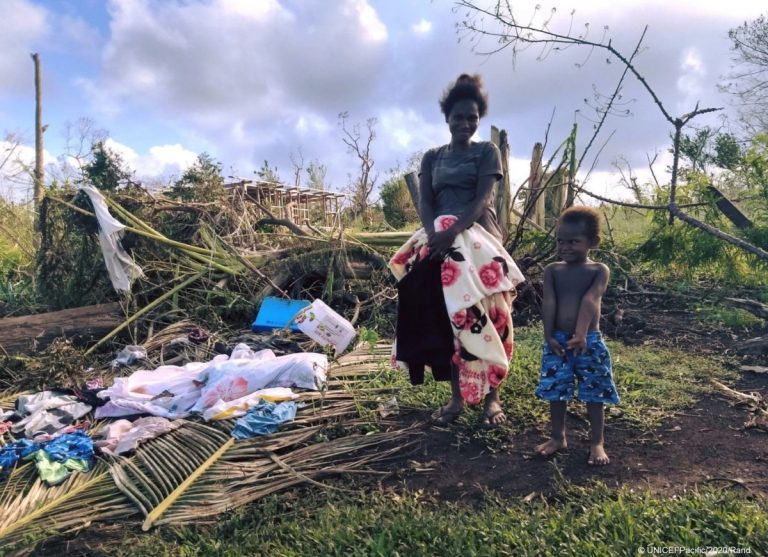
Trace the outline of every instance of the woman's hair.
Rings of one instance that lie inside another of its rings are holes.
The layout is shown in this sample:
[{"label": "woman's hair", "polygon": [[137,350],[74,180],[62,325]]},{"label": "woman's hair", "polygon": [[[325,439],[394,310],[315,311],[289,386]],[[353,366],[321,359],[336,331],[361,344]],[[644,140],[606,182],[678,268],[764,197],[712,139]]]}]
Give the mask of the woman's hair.
[{"label": "woman's hair", "polygon": [[453,107],[458,102],[464,100],[468,100],[476,102],[478,106],[479,116],[484,117],[487,111],[488,103],[487,93],[483,89],[482,81],[478,74],[473,75],[461,74],[454,84],[446,89],[439,102],[442,111],[446,118],[448,118]]},{"label": "woman's hair", "polygon": [[601,224],[600,215],[595,209],[584,206],[574,206],[561,213],[558,223],[563,224],[579,225],[583,226],[585,237],[596,244],[600,243],[601,237]]}]

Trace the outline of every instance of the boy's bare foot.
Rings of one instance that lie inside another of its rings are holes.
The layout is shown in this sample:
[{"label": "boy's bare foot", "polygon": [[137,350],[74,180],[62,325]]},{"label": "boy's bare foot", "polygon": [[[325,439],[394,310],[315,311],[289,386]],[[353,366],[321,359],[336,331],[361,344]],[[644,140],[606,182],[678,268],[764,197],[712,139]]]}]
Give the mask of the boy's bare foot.
[{"label": "boy's bare foot", "polygon": [[592,445],[590,449],[590,454],[587,463],[593,466],[604,466],[610,463],[610,460],[601,443],[596,445]]},{"label": "boy's bare foot", "polygon": [[552,456],[554,454],[559,451],[567,448],[567,442],[565,438],[560,439],[552,438],[546,442],[535,447],[535,452],[540,455],[546,457]]},{"label": "boy's bare foot", "polygon": [[440,425],[447,425],[456,420],[463,410],[464,405],[452,400],[447,404],[440,408],[431,415],[430,421],[435,424]]}]

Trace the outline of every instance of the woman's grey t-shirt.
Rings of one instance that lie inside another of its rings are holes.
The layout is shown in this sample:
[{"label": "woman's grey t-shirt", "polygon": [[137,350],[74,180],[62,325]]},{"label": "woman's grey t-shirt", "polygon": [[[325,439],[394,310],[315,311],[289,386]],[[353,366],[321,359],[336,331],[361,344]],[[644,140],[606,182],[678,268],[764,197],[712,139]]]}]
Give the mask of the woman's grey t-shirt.
[{"label": "woman's grey t-shirt", "polygon": [[[500,151],[496,145],[490,142],[474,142],[465,150],[450,150],[450,144],[431,149],[424,155],[424,163],[427,163],[426,168],[431,168],[431,185],[435,201],[435,215],[450,214],[460,217],[464,211],[476,198],[478,181],[481,176],[495,175],[498,181],[503,175]],[[495,216],[494,203],[496,191],[494,187],[488,200],[485,210],[477,222],[493,235],[501,239],[502,235]],[[420,177],[424,186],[424,177]]]}]

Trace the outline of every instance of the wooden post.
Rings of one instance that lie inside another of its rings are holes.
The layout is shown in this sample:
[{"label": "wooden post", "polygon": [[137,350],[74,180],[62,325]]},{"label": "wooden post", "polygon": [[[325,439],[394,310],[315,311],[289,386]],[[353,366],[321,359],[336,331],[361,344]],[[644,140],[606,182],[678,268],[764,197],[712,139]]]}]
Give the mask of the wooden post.
[{"label": "wooden post", "polygon": [[418,215],[419,209],[419,200],[420,196],[418,178],[416,172],[411,172],[406,174],[404,178],[410,194],[412,200]]},{"label": "wooden post", "polygon": [[496,144],[500,151],[503,174],[503,178],[498,183],[498,187],[495,198],[495,210],[497,215],[498,223],[502,233],[502,243],[505,243],[509,234],[509,226],[511,203],[511,190],[508,163],[509,152],[508,135],[505,129],[499,130],[495,126],[491,126],[491,140]]},{"label": "wooden post", "polygon": [[576,157],[576,140],[577,124],[574,122],[568,146],[569,152],[569,164],[567,178],[567,195],[565,199],[563,208],[569,208],[573,206],[575,199],[575,184],[577,168]]},{"label": "wooden post", "polygon": [[35,100],[36,104],[35,115],[35,160],[34,183],[34,199],[35,207],[39,208],[44,196],[44,177],[43,154],[44,150],[43,141],[42,107],[41,63],[38,53],[31,54],[34,66]]},{"label": "wooden post", "polygon": [[544,181],[548,183],[545,191],[542,195],[545,199],[545,226],[550,227],[556,222],[566,203],[566,195],[565,191],[570,183],[568,169],[562,168],[555,172],[551,178]]},{"label": "wooden post", "polygon": [[537,142],[534,146],[532,155],[530,172],[528,184],[528,196],[526,200],[526,208],[525,212],[533,222],[540,226],[544,226],[544,213],[545,197],[541,191],[543,175],[542,167],[543,145]]}]

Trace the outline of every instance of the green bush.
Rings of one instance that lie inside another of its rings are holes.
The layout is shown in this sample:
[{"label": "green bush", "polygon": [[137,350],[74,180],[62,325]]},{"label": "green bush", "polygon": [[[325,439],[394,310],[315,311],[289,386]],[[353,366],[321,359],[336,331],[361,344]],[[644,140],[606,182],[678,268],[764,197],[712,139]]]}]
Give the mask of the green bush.
[{"label": "green bush", "polygon": [[413,203],[410,193],[403,175],[399,175],[391,178],[382,185],[380,193],[384,217],[391,226],[399,229],[410,223],[419,222],[419,217],[416,208]]}]

